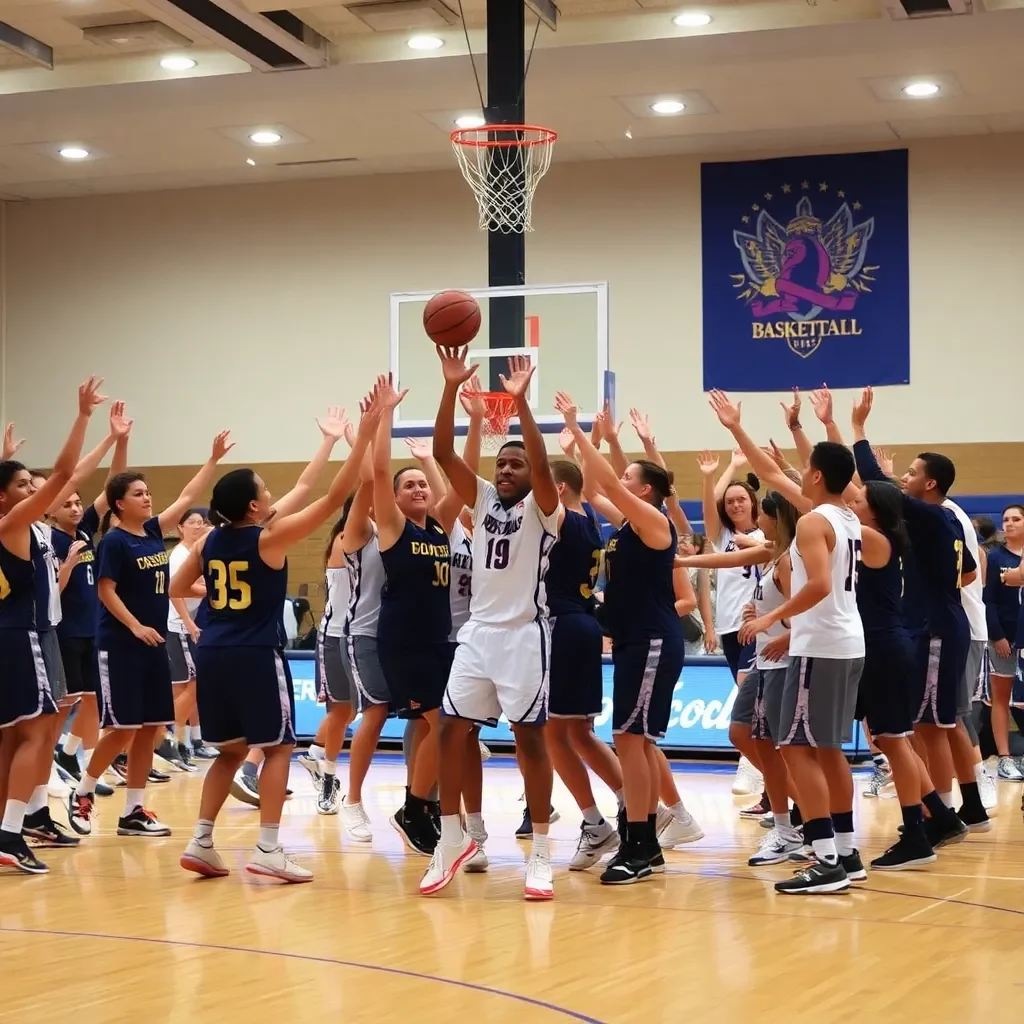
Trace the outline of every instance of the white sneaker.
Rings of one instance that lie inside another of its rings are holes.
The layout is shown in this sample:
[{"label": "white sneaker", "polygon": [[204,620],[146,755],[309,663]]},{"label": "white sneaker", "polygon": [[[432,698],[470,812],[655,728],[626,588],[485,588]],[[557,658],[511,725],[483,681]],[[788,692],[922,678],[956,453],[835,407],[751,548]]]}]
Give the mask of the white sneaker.
[{"label": "white sneaker", "polygon": [[263,850],[257,846],[254,850],[246,869],[250,873],[263,876],[276,878],[291,883],[309,882],[313,880],[313,872],[299,865],[286,856],[283,848],[279,847],[275,850],[268,852]]},{"label": "white sneaker", "polygon": [[976,777],[979,789],[980,798],[983,806],[990,816],[994,814],[998,804],[998,796],[995,781],[986,769],[984,764],[980,763],[976,766]]},{"label": "white sneaker", "polygon": [[534,901],[549,900],[553,898],[553,885],[551,864],[548,858],[535,853],[530,856],[527,863],[525,881],[524,895],[527,900]]},{"label": "white sneaker", "polygon": [[191,871],[208,878],[223,877],[229,875],[229,870],[213,847],[203,847],[194,838],[189,844],[180,859],[180,866],[186,870]]},{"label": "white sneaker", "polygon": [[430,895],[438,892],[449,884],[459,869],[475,855],[477,848],[475,841],[468,835],[463,834],[462,842],[455,844],[445,844],[439,841],[436,847],[430,863],[419,884],[420,895]]},{"label": "white sneaker", "polygon": [[486,871],[490,865],[485,850],[485,844],[488,838],[486,831],[470,832],[470,836],[477,846],[476,852],[465,862],[464,869],[467,873],[481,873]]},{"label": "white sneaker", "polygon": [[764,780],[761,774],[746,757],[741,757],[731,790],[733,795],[740,796],[747,796],[760,795],[764,790]]},{"label": "white sneaker", "polygon": [[1014,759],[1008,756],[1000,756],[998,762],[998,778],[1005,781],[1019,782],[1024,781],[1024,777],[1018,767]]},{"label": "white sneaker", "polygon": [[749,858],[748,865],[753,867],[777,864],[788,860],[790,855],[801,850],[803,846],[803,841],[799,833],[794,828],[786,829],[774,828],[763,839],[757,852]]},{"label": "white sneaker", "polygon": [[337,776],[333,774],[324,774],[320,779],[317,797],[317,813],[324,815],[333,815],[338,813],[340,786]]},{"label": "white sneaker", "polygon": [[671,811],[664,803],[659,802],[656,814],[656,834],[658,835],[671,823],[673,816]]},{"label": "white sneaker", "polygon": [[619,846],[618,829],[605,819],[600,824],[594,825],[582,822],[577,848],[570,862],[569,869],[577,871],[585,870],[597,864],[605,854],[615,852]]},{"label": "white sneaker", "polygon": [[681,819],[674,816],[658,837],[659,844],[663,850],[671,850],[678,846],[698,841],[704,837],[703,831],[690,813],[686,811]]},{"label": "white sneaker", "polygon": [[313,757],[307,753],[301,753],[297,760],[300,766],[304,768],[309,774],[314,787],[319,792],[324,776],[322,765],[322,760]]},{"label": "white sneaker", "polygon": [[344,827],[350,838],[357,842],[368,843],[372,841],[372,833],[369,820],[361,802],[354,804],[349,804],[346,796],[341,803],[341,816]]},{"label": "white sneaker", "polygon": [[874,764],[869,784],[862,794],[867,798],[880,797],[886,799],[891,799],[896,795],[895,786],[892,780],[891,769],[886,762],[885,768]]},{"label": "white sneaker", "polygon": [[61,801],[65,803],[72,789],[61,777],[57,770],[56,763],[51,763],[50,770],[50,775],[48,783],[48,796]]}]

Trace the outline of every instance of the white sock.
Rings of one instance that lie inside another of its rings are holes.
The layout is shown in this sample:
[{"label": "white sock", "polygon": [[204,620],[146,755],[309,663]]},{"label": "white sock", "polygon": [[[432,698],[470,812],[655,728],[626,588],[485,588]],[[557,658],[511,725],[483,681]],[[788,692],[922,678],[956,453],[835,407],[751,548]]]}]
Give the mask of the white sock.
[{"label": "white sock", "polygon": [[92,796],[94,795],[98,779],[91,776],[86,772],[83,772],[82,778],[75,790],[77,796]]},{"label": "white sock", "polygon": [[792,828],[791,817],[791,813],[788,809],[785,813],[774,813],[773,817],[774,817],[775,826],[781,828]]},{"label": "white sock", "polygon": [[259,832],[258,847],[264,852],[272,852],[280,848],[280,844],[278,836],[280,824],[275,825],[261,825]]},{"label": "white sock", "polygon": [[18,800],[8,799],[6,803],[0,830],[20,835],[22,830],[27,807],[26,803]]},{"label": "white sock", "polygon": [[582,811],[583,817],[586,824],[593,825],[599,825],[605,820],[596,806],[592,806]]},{"label": "white sock", "polygon": [[189,738],[189,730],[187,725],[180,726],[175,723],[174,734],[175,742],[181,746],[187,746]]},{"label": "white sock", "polygon": [[457,815],[441,815],[441,842],[446,845],[461,845],[463,838],[463,832],[460,817]]},{"label": "white sock", "polygon": [[201,728],[198,726],[191,726],[190,732],[193,746],[201,745],[202,741]]},{"label": "white sock", "polygon": [[674,818],[683,821],[687,818],[688,814],[684,805],[683,801],[680,800],[677,804],[670,806],[669,809]]},{"label": "white sock", "polygon": [[534,855],[545,858],[549,858],[549,838],[547,834],[538,834],[535,830],[532,841],[532,851]]},{"label": "white sock", "polygon": [[470,835],[475,838],[482,835],[486,837],[486,832],[481,812],[467,812],[466,816],[467,824],[467,829]]},{"label": "white sock", "polygon": [[39,811],[48,806],[48,786],[44,784],[35,788],[26,807],[26,815],[31,815]]},{"label": "white sock", "polygon": [[308,753],[310,757],[316,760],[325,760],[325,748],[315,743],[310,745]]},{"label": "white sock", "polygon": [[209,849],[213,847],[213,835],[214,822],[207,820],[200,819],[196,824],[194,831],[193,837],[197,844],[205,849]]},{"label": "white sock", "polygon": [[82,744],[81,738],[73,734],[69,734],[62,742],[62,747],[65,753],[72,756],[76,755]]},{"label": "white sock", "polygon": [[838,860],[838,853],[835,839],[831,837],[824,839],[816,839],[812,841],[812,848],[819,861],[826,862],[831,865],[835,865]]},{"label": "white sock", "polygon": [[621,789],[614,792],[617,803],[617,811],[621,812],[625,808],[624,791]]},{"label": "white sock", "polygon": [[336,772],[336,762],[325,758],[321,763],[322,769],[325,775],[335,776]]},{"label": "white sock", "polygon": [[125,817],[129,816],[135,810],[142,807],[144,802],[144,788],[137,789],[127,788],[125,795]]},{"label": "white sock", "polygon": [[849,856],[856,850],[854,833],[849,833],[835,832],[835,842],[838,854],[842,856]]},{"label": "white sock", "polygon": [[83,746],[82,757],[82,763],[86,768],[89,764],[94,753],[94,749],[86,749],[85,750]]},{"label": "white sock", "polygon": [[952,791],[948,792],[942,793],[939,794],[940,798],[947,807],[952,808],[953,806],[953,796]]}]

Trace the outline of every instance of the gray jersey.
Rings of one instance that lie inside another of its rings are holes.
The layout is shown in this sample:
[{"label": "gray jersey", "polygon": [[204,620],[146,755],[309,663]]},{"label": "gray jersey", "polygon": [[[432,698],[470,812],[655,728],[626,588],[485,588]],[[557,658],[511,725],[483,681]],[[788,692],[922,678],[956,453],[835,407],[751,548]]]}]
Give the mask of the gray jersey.
[{"label": "gray jersey", "polygon": [[376,637],[380,609],[382,588],[385,582],[385,573],[379,550],[376,530],[362,548],[352,554],[346,553],[345,558],[349,576],[350,592],[345,629],[345,636],[361,636]]},{"label": "gray jersey", "polygon": [[36,536],[47,572],[49,587],[49,595],[47,612],[50,628],[56,628],[62,620],[62,612],[58,576],[60,563],[53,548],[51,536],[51,527],[45,523],[33,522],[31,527]]},{"label": "gray jersey", "polygon": [[349,570],[347,565],[340,567],[328,567],[325,571],[327,596],[324,613],[320,625],[320,632],[325,636],[340,637],[345,635],[345,626],[350,597]]}]

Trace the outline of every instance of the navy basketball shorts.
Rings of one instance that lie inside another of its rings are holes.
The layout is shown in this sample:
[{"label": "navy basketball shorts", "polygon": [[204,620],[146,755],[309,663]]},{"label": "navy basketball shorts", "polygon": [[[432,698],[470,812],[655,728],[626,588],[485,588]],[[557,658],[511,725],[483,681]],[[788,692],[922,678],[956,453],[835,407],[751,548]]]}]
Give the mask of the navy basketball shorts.
[{"label": "navy basketball shorts", "polygon": [[56,713],[56,706],[51,691],[38,632],[15,629],[0,629],[0,727],[5,728],[37,717]]},{"label": "navy basketball shorts", "polygon": [[756,677],[757,687],[751,730],[752,738],[758,740],[775,741],[778,746],[776,738],[779,734],[787,667],[781,666],[777,668],[765,669],[755,668],[750,677]]},{"label": "navy basketball shorts", "polygon": [[827,749],[838,749],[851,739],[859,683],[865,659],[834,659],[791,656],[784,685],[777,742],[778,746],[801,745]]},{"label": "navy basketball shorts", "polygon": [[916,657],[914,643],[910,636],[875,638],[868,634],[866,638],[866,654],[858,691],[856,718],[865,722],[872,737],[906,737],[912,734],[919,703],[916,682]]},{"label": "navy basketball shorts", "polygon": [[753,726],[755,707],[760,679],[759,669],[754,668],[747,674],[742,682],[738,683],[738,688],[730,715],[730,723],[736,725]]},{"label": "navy basketball shorts", "polygon": [[175,721],[174,702],[170,666],[164,645],[149,646],[138,640],[130,644],[98,650],[98,665],[100,684],[101,728],[136,729],[146,726],[172,725]]},{"label": "navy basketball shorts", "polygon": [[949,729],[956,726],[963,700],[964,677],[970,642],[969,633],[952,630],[949,635],[938,637],[925,634],[916,638],[915,701],[915,724],[929,724]]},{"label": "navy basketball shorts", "polygon": [[97,654],[93,638],[64,638],[58,633],[59,645],[67,683],[68,697],[99,696],[99,683]]},{"label": "navy basketball shorts", "polygon": [[755,649],[757,643],[753,641],[740,645],[738,638],[738,632],[730,632],[719,636],[723,652],[734,680],[738,680],[738,675],[749,672],[754,668],[756,656]]},{"label": "navy basketball shorts", "polygon": [[378,637],[378,653],[393,708],[399,718],[419,718],[426,712],[434,711],[440,708],[448,681],[452,658],[449,640],[432,643],[409,644],[396,642],[394,638]]},{"label": "navy basketball shorts", "polygon": [[203,647],[201,642],[196,651],[197,701],[204,742],[217,746],[240,742],[256,748],[295,744],[294,694],[290,670],[282,651],[273,648],[251,647]]},{"label": "navy basketball shorts", "polygon": [[327,635],[318,632],[316,649],[315,676],[318,703],[350,703],[354,701],[355,688],[347,653],[347,645],[344,637]]},{"label": "navy basketball shorts", "polygon": [[177,684],[185,684],[195,679],[194,653],[195,649],[194,644],[189,635],[169,631],[166,640],[166,648],[170,667],[172,683]]},{"label": "navy basketball shorts", "polygon": [[551,634],[551,649],[549,683],[549,716],[557,718],[595,718],[601,713],[603,705],[603,676],[602,661],[603,633],[596,619],[588,613],[569,613],[550,618]]},{"label": "navy basketball shorts", "polygon": [[679,681],[683,666],[685,644],[681,634],[641,641],[627,642],[614,642],[612,654],[614,672],[612,725],[614,734],[627,733],[642,735],[653,741],[663,737],[667,729],[675,686]]}]

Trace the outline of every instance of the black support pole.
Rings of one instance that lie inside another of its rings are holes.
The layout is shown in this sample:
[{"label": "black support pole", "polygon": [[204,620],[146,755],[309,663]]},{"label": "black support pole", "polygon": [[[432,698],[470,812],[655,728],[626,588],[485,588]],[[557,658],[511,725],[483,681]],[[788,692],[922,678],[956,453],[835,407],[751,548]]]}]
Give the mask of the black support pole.
[{"label": "black support pole", "polygon": [[[488,124],[523,124],[525,119],[525,5],[523,0],[487,0],[487,105],[485,113]],[[488,239],[488,284],[492,287],[525,285],[525,235],[521,233],[506,234],[491,229]],[[525,303],[522,296],[489,299],[489,348],[519,348],[525,345]],[[503,360],[491,360],[490,390],[502,390],[497,375],[506,368]],[[522,173],[513,176],[520,189],[524,186]]]}]

